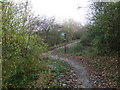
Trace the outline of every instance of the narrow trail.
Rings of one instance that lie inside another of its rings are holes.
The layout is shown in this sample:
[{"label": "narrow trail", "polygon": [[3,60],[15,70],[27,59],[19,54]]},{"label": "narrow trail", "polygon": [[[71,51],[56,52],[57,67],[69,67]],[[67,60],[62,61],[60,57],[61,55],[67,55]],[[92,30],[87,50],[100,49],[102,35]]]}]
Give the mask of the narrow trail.
[{"label": "narrow trail", "polygon": [[[58,49],[63,48],[65,47],[63,46],[61,47],[60,47],[46,53],[43,54],[46,56],[54,59],[61,60],[62,60],[68,63],[73,69],[77,75],[78,79],[77,81],[79,81],[77,82],[82,84],[77,88],[94,88],[94,86],[90,80],[89,77],[89,73],[86,68],[87,67],[85,67],[80,63],[79,63],[72,59],[68,58],[61,57],[57,55],[54,55],[51,53]],[[76,41],[78,42],[71,43],[66,46],[69,46],[74,45],[80,42],[81,41]]]}]

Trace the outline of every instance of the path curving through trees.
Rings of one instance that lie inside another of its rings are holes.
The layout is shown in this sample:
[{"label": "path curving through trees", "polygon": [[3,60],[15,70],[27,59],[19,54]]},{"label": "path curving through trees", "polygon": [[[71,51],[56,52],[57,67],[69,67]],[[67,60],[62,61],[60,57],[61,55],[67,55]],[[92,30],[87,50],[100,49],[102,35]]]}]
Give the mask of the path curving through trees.
[{"label": "path curving through trees", "polygon": [[[90,76],[88,71],[87,71],[86,67],[85,67],[80,63],[79,63],[72,59],[63,57],[56,55],[55,55],[51,53],[58,49],[63,48],[65,47],[63,46],[61,47],[60,47],[46,53],[44,53],[44,55],[53,59],[62,60],[68,63],[73,69],[77,76],[78,80],[77,79],[78,83],[82,83],[77,87],[80,88],[94,88],[95,86],[94,85],[89,78],[91,78],[88,76]],[[74,45],[80,42],[81,41],[79,41],[72,43],[66,45],[69,46]]]}]

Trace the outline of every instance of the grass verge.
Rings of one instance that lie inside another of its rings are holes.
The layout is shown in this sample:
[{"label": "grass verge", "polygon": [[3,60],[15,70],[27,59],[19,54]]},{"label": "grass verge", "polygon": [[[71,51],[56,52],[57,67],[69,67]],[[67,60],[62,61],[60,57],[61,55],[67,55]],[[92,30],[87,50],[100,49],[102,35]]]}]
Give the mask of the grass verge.
[{"label": "grass verge", "polygon": [[[54,50],[52,49],[58,48],[65,45],[66,43],[62,43],[58,45],[56,45],[54,46],[49,48],[49,50]],[[67,44],[69,44],[75,42],[80,41],[79,38],[78,40],[74,40],[67,42]]]}]

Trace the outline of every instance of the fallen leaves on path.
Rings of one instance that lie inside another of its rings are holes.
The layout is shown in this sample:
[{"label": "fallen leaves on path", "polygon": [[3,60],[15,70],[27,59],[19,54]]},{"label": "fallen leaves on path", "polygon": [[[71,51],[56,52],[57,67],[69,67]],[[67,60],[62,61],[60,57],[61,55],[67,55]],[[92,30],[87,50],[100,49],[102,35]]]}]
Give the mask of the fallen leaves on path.
[{"label": "fallen leaves on path", "polygon": [[113,56],[99,56],[83,55],[78,56],[80,55],[78,55],[76,56],[68,54],[64,54],[60,52],[55,52],[52,54],[56,54],[56,55],[72,59],[73,60],[78,63],[82,63],[87,69],[90,73],[90,78],[93,83],[94,83],[97,88],[118,88],[118,78],[119,80],[118,71],[118,67],[117,69],[118,63],[118,58]]}]

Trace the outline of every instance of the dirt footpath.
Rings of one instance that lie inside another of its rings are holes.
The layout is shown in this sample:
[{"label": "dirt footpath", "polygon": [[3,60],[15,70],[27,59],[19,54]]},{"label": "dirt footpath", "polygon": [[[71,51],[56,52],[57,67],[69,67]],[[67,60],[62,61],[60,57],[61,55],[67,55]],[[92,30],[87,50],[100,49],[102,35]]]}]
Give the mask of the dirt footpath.
[{"label": "dirt footpath", "polygon": [[[70,65],[73,69],[77,76],[77,82],[79,86],[77,87],[80,88],[95,88],[94,83],[93,85],[92,81],[90,81],[89,77],[90,79],[89,75],[90,76],[88,71],[87,71],[86,67],[81,64],[83,63],[77,62],[75,59],[71,58],[73,59],[66,57],[67,58],[57,55],[58,54],[53,54],[54,51],[61,48],[65,48],[64,47],[63,45],[62,47],[60,47],[46,53],[44,53],[44,55],[51,58],[56,59],[62,60],[68,63],[69,65],[70,63]],[[81,42],[79,41],[77,42],[75,42],[67,45],[67,46],[76,45],[74,44]],[[81,58],[82,60],[82,57]]]}]

